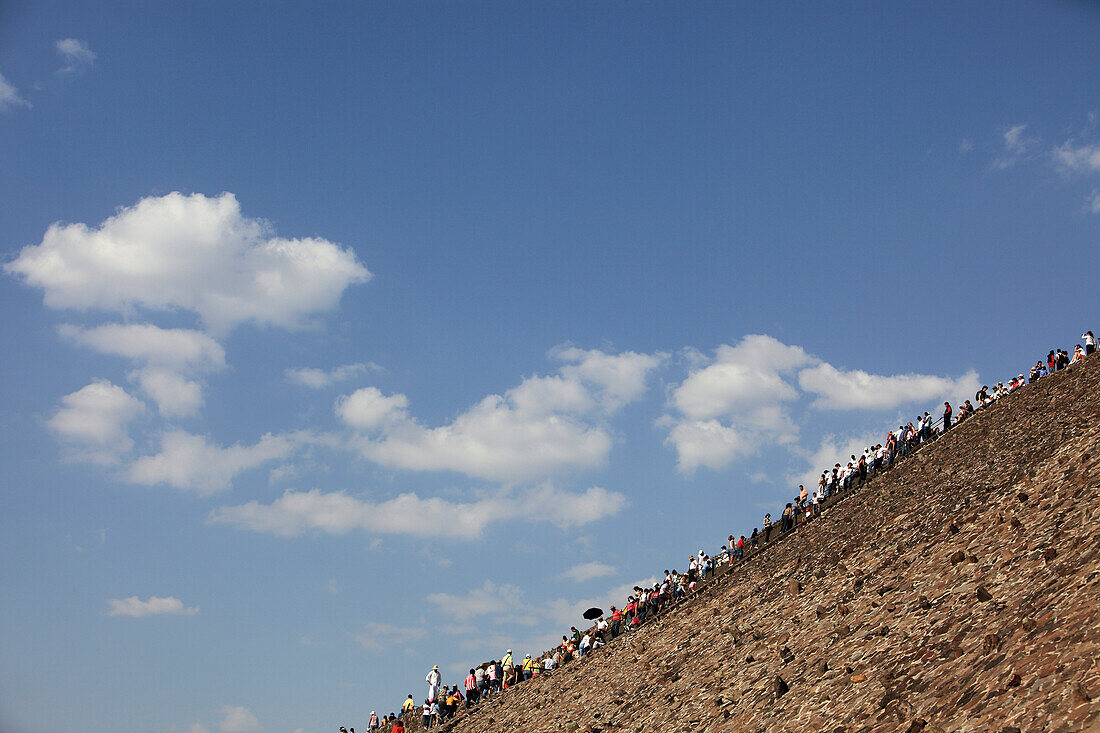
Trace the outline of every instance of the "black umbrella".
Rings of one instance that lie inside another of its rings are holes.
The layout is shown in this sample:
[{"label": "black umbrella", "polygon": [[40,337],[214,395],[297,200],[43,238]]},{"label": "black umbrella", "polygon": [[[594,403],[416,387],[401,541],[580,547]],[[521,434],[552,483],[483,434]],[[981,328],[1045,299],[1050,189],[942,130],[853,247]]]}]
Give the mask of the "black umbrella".
[{"label": "black umbrella", "polygon": [[592,607],[585,611],[582,617],[587,620],[594,620],[598,618],[604,614],[601,608]]}]

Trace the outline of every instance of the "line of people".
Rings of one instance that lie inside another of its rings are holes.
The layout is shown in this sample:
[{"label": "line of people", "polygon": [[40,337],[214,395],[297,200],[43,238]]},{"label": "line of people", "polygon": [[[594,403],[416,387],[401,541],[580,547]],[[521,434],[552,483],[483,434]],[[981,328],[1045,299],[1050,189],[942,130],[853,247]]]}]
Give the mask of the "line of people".
[{"label": "line of people", "polygon": [[890,469],[915,451],[999,399],[1054,372],[1067,368],[1097,351],[1097,339],[1090,330],[1081,335],[1085,344],[1076,346],[1072,357],[1062,349],[1053,350],[1033,367],[1026,382],[1023,373],[992,387],[984,384],[974,396],[974,404],[967,398],[956,410],[946,401],[943,415],[938,419],[926,412],[906,424],[888,431],[883,443],[867,446],[858,456],[852,453],[845,463],[838,462],[823,471],[812,494],[801,484],[796,497],[785,505],[777,524],[767,512],[760,528],[754,528],[749,537],[729,535],[727,543],[712,557],[700,549],[697,554],[689,555],[685,573],[665,569],[663,578],[651,587],[635,586],[621,609],[611,605],[609,613],[598,617],[584,633],[573,626],[560,644],[534,658],[528,653],[518,666],[509,648],[500,660],[490,660],[470,669],[461,691],[458,684],[443,686],[438,664],[427,674],[428,694],[423,704],[418,706],[411,693],[404,702],[400,718],[392,713],[380,720],[372,710],[368,727],[369,732],[393,725],[391,733],[404,733],[403,719],[413,719],[419,708],[422,727],[428,728],[446,721],[484,700],[591,653],[618,636],[630,632],[693,595],[717,570],[748,558],[782,536],[820,515],[828,503],[841,495],[860,488],[873,477]]}]

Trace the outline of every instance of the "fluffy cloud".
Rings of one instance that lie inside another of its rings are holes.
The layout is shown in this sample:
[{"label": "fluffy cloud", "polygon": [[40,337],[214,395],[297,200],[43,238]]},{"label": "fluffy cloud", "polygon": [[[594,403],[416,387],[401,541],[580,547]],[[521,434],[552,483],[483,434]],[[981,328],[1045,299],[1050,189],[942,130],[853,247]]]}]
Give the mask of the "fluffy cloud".
[{"label": "fluffy cloud", "polygon": [[137,618],[154,615],[196,615],[199,611],[199,607],[186,607],[179,599],[172,597],[150,597],[147,601],[142,601],[136,596],[123,599],[113,599],[106,601],[109,607],[108,616],[123,616]]},{"label": "fluffy cloud", "polygon": [[285,370],[284,375],[288,382],[314,389],[321,389],[332,385],[336,383],[346,381],[365,374],[369,368],[378,369],[376,364],[354,363],[339,366],[327,371],[316,368],[298,368]]},{"label": "fluffy cloud", "polygon": [[66,445],[66,454],[69,459],[87,461],[102,465],[117,464],[121,456],[129,451],[134,446],[127,429],[127,424],[143,412],[145,408],[143,403],[130,395],[123,389],[107,381],[98,380],[62,398],[62,405],[48,421],[48,426]]},{"label": "fluffy cloud", "polygon": [[1087,200],[1087,208],[1091,213],[1100,214],[1100,189],[1096,189],[1092,191]]},{"label": "fluffy cloud", "polygon": [[405,645],[426,638],[427,632],[424,628],[399,626],[380,622],[367,622],[363,630],[354,635],[353,639],[364,648],[370,651],[378,651],[386,647]]},{"label": "fluffy cloud", "polygon": [[298,327],[308,316],[334,308],[346,287],[369,279],[370,274],[351,251],[321,238],[286,239],[275,236],[266,222],[242,216],[238,202],[230,192],[216,197],[175,192],[159,197],[149,197],[105,220],[95,229],[82,224],[51,224],[40,244],[24,247],[17,258],[5,265],[5,271],[22,276],[27,284],[43,289],[46,304],[53,308],[97,309],[126,313],[140,307],[157,311],[184,310],[195,312],[208,327],[220,332],[247,321],[284,327]]},{"label": "fluffy cloud", "polygon": [[786,345],[767,335],[748,335],[736,346],[723,345],[718,348],[713,362],[704,368],[695,371],[673,392],[672,403],[687,417],[698,420],[726,415],[747,413],[760,408],[795,399],[798,392],[780,376],[794,369],[818,361],[808,355],[799,347]]},{"label": "fluffy cloud", "polygon": [[[427,429],[411,419],[386,429],[380,437],[365,437],[358,442],[359,451],[367,459],[387,467],[414,470],[451,470],[474,477],[503,482],[522,482],[571,470],[591,469],[604,464],[613,442],[604,428],[591,425],[568,413],[547,412],[542,409],[531,411],[505,397],[490,395],[449,425]],[[526,390],[520,389],[515,396],[522,399]],[[390,399],[405,399],[402,394]]]},{"label": "fluffy cloud", "polygon": [[212,444],[204,437],[180,431],[171,431],[162,435],[160,452],[154,455],[139,457],[130,466],[125,477],[132,483],[151,485],[163,483],[178,488],[190,490],[204,496],[227,489],[238,474],[268,462],[285,458],[295,450],[295,442],[291,437],[266,434],[255,445],[222,447]]},{"label": "fluffy cloud", "polygon": [[188,729],[188,733],[211,733],[208,728],[201,724],[196,722]]},{"label": "fluffy cloud", "polygon": [[820,396],[813,403],[814,408],[835,410],[872,409],[888,409],[908,404],[933,401],[939,398],[954,398],[971,394],[979,387],[977,374],[972,370],[956,380],[929,375],[911,374],[891,376],[874,375],[860,370],[841,371],[826,362],[799,372],[799,383],[803,390]]},{"label": "fluffy cloud", "polygon": [[548,484],[523,491],[502,490],[470,502],[451,502],[437,497],[422,499],[411,492],[380,502],[373,502],[351,496],[343,492],[325,493],[315,489],[307,492],[289,491],[269,505],[252,501],[240,506],[222,507],[211,513],[208,522],[228,524],[243,529],[292,537],[310,531],[339,535],[357,529],[382,534],[406,534],[415,536],[469,539],[480,537],[488,525],[502,521],[550,522],[562,528],[579,526],[619,513],[627,504],[625,496],[595,486],[582,493],[565,492]]},{"label": "fluffy cloud", "polygon": [[584,350],[571,346],[560,346],[551,350],[550,355],[564,363],[559,372],[569,381],[590,383],[595,386],[605,409],[614,409],[640,398],[646,389],[646,383],[649,373],[660,365],[667,357],[663,352],[652,355],[640,354],[630,351],[614,355],[597,350]]},{"label": "fluffy cloud", "polygon": [[19,94],[18,90],[11,84],[0,73],[0,111],[13,107],[31,107],[31,104]]},{"label": "fluffy cloud", "polygon": [[562,578],[573,580],[577,582],[581,582],[614,574],[615,568],[607,564],[595,561],[579,564],[562,573]]},{"label": "fluffy cloud", "polygon": [[263,729],[257,718],[248,708],[241,706],[226,706],[222,708],[223,718],[218,726],[223,733],[249,733]]},{"label": "fluffy cloud", "polygon": [[857,370],[843,371],[806,353],[801,347],[786,345],[765,335],[750,335],[734,346],[720,346],[710,361],[692,351],[693,368],[685,380],[670,393],[670,403],[679,413],[662,417],[656,424],[670,429],[666,443],[677,449],[679,470],[687,474],[701,467],[718,470],[756,452],[766,444],[786,445],[797,454],[798,425],[791,412],[808,395],[817,396],[810,406],[822,410],[883,410],[914,403],[963,398],[978,388],[978,375],[972,371],[956,379],[918,374],[883,376]]},{"label": "fluffy cloud", "polygon": [[223,347],[211,337],[199,331],[183,329],[164,329],[148,324],[109,324],[86,330],[64,324],[59,330],[61,335],[101,353],[120,356],[141,363],[143,367],[130,372],[127,376],[139,385],[142,391],[156,403],[161,414],[169,417],[194,415],[203,405],[202,387],[199,382],[185,376],[225,368],[225,352]]},{"label": "fluffy cloud", "polygon": [[342,421],[351,427],[371,431],[379,430],[388,426],[406,424],[409,420],[406,409],[408,404],[407,398],[401,394],[386,396],[375,387],[367,387],[339,399],[336,404],[336,412]]},{"label": "fluffy cloud", "polygon": [[484,479],[512,483],[535,480],[566,471],[589,469],[603,464],[613,444],[610,436],[598,420],[601,415],[639,397],[644,392],[646,375],[660,363],[662,357],[641,355],[631,352],[615,355],[566,347],[551,352],[565,363],[557,375],[530,377],[502,395],[490,395],[446,425],[434,428],[425,427],[407,413],[408,401],[404,394],[385,395],[375,387],[364,388],[337,401],[336,412],[347,425],[365,432],[355,443],[364,458],[388,467],[412,470],[449,470]]},{"label": "fluffy cloud", "polygon": [[108,324],[89,329],[83,329],[70,325],[63,325],[58,329],[61,335],[101,353],[119,356],[149,365],[179,370],[190,369],[207,370],[225,367],[225,350],[218,342],[206,334],[199,331],[184,329],[165,329],[146,324]]},{"label": "fluffy cloud", "polygon": [[73,38],[68,38],[55,41],[56,52],[61,56],[64,66],[57,70],[57,75],[71,75],[84,70],[93,65],[97,57],[85,41]]},{"label": "fluffy cloud", "polygon": [[658,423],[671,428],[666,443],[674,447],[678,455],[678,469],[685,474],[702,467],[716,470],[727,466],[739,458],[754,453],[765,441],[789,443],[796,439],[798,430],[784,405],[800,396],[798,391],[784,376],[797,369],[818,362],[799,347],[786,345],[767,335],[748,335],[735,346],[723,345],[716,350],[713,360],[703,360],[671,394],[670,402],[681,414],[677,417],[666,416]]}]

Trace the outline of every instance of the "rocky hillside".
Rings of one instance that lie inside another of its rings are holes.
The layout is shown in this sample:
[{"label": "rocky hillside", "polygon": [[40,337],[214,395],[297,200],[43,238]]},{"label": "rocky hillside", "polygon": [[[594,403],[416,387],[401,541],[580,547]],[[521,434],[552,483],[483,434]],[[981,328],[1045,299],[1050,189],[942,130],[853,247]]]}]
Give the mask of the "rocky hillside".
[{"label": "rocky hillside", "polygon": [[1095,357],[1001,399],[770,550],[712,582],[695,598],[589,656],[511,690],[448,726],[461,733],[512,731],[826,731],[840,733],[883,731],[1100,731],[1100,357]]}]

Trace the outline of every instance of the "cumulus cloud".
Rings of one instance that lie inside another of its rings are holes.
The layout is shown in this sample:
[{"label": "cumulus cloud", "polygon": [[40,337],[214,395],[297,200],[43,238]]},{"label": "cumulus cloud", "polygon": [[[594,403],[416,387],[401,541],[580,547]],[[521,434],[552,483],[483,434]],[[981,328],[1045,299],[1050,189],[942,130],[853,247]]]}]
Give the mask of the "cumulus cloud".
[{"label": "cumulus cloud", "polygon": [[165,433],[161,438],[161,448],[158,454],[138,458],[129,467],[125,477],[132,483],[147,485],[166,484],[174,487],[193,491],[203,497],[229,488],[234,478],[239,474],[268,462],[287,458],[296,448],[295,442],[291,437],[266,434],[254,445],[237,445],[222,447],[211,443],[207,438],[177,430]]},{"label": "cumulus cloud", "polygon": [[561,375],[570,381],[594,384],[605,409],[612,410],[638,399],[645,393],[648,375],[668,357],[663,353],[648,355],[630,351],[617,354],[609,354],[599,350],[583,350],[570,345],[563,345],[551,350],[550,355],[565,364],[560,369]]},{"label": "cumulus cloud", "polygon": [[809,406],[821,410],[885,410],[913,403],[962,398],[978,389],[978,376],[973,370],[956,379],[923,374],[877,375],[858,370],[843,371],[805,352],[802,348],[782,343],[766,335],[746,336],[735,346],[721,345],[710,360],[693,351],[688,354],[692,369],[683,382],[672,390],[669,402],[678,414],[664,415],[656,424],[670,429],[665,443],[677,449],[679,470],[687,474],[701,467],[718,470],[757,452],[765,445],[784,445],[797,454],[800,429],[791,410],[811,395],[816,398]]},{"label": "cumulus cloud", "polygon": [[60,326],[59,333],[64,337],[101,353],[120,356],[142,364],[142,368],[131,371],[127,376],[139,385],[141,391],[156,403],[161,414],[169,417],[194,415],[201,408],[203,401],[201,383],[187,376],[225,368],[225,352],[223,347],[211,337],[199,331],[184,329],[164,329],[148,324],[108,324],[89,329],[83,329],[70,325]]},{"label": "cumulus cloud", "polygon": [[408,399],[402,394],[387,396],[375,387],[367,387],[339,399],[336,404],[336,413],[344,423],[352,427],[370,431],[382,429],[389,426],[406,424],[409,420],[407,413]]},{"label": "cumulus cloud", "polygon": [[30,103],[20,95],[17,89],[0,73],[0,111],[10,108],[17,107],[31,107]]},{"label": "cumulus cloud", "polygon": [[566,492],[546,483],[541,486],[520,491],[505,489],[471,501],[449,501],[436,497],[422,499],[414,493],[402,494],[394,498],[378,502],[358,498],[342,492],[325,493],[316,489],[304,492],[289,490],[271,504],[264,504],[254,501],[238,506],[221,507],[210,514],[208,522],[228,524],[242,529],[290,537],[307,532],[343,534],[353,530],[362,530],[379,534],[405,534],[422,537],[470,539],[480,537],[488,525],[504,521],[549,522],[563,528],[580,526],[618,513],[628,504],[625,495],[596,487],[580,493]]},{"label": "cumulus cloud", "polygon": [[200,723],[196,722],[188,729],[188,733],[211,733],[210,730]]},{"label": "cumulus cloud", "polygon": [[61,56],[64,65],[56,71],[58,75],[71,75],[82,71],[92,66],[98,56],[90,48],[86,42],[75,38],[58,39],[55,43],[56,52]]},{"label": "cumulus cloud", "polygon": [[592,579],[609,576],[615,573],[615,567],[597,561],[590,562],[579,564],[562,573],[561,577],[579,582],[584,582]]},{"label": "cumulus cloud", "polygon": [[861,370],[841,371],[826,362],[799,372],[799,383],[803,390],[818,395],[812,406],[819,409],[838,410],[882,410],[919,402],[928,402],[941,398],[953,398],[974,393],[979,386],[977,373],[971,371],[957,379],[917,374],[889,376],[873,375]]},{"label": "cumulus cloud", "polygon": [[433,428],[424,426],[408,414],[408,398],[402,394],[385,395],[375,387],[366,387],[338,400],[335,411],[346,424],[362,432],[355,444],[362,456],[383,466],[412,470],[450,470],[479,478],[510,483],[536,480],[561,472],[594,468],[604,463],[613,443],[600,417],[643,394],[646,375],[660,363],[662,357],[641,355],[631,352],[615,355],[566,347],[551,352],[564,364],[557,375],[529,377],[503,395],[489,395],[448,424]]},{"label": "cumulus cloud", "polygon": [[17,258],[5,265],[5,271],[22,277],[27,284],[42,289],[47,306],[59,309],[96,309],[128,314],[138,307],[158,311],[184,310],[196,313],[209,328],[222,332],[244,322],[285,327],[299,327],[309,316],[333,309],[348,286],[368,280],[371,275],[352,252],[322,238],[287,239],[275,236],[267,222],[242,216],[236,197],[228,192],[216,197],[175,192],[159,197],[149,197],[123,209],[94,228],[82,223],[50,225],[41,243],[24,247]]},{"label": "cumulus cloud", "polygon": [[180,370],[189,369],[207,370],[225,367],[225,350],[218,342],[203,332],[186,329],[166,329],[147,324],[107,324],[89,329],[85,329],[65,324],[58,329],[61,335],[101,353],[119,356],[149,365]]},{"label": "cumulus cloud", "polygon": [[685,380],[672,391],[670,401],[680,414],[676,417],[667,416],[658,423],[671,428],[666,443],[674,447],[678,454],[678,469],[689,474],[701,466],[719,470],[741,457],[752,454],[765,441],[789,443],[797,438],[797,428],[784,405],[796,399],[800,394],[785,376],[801,367],[819,362],[801,348],[784,344],[767,335],[748,335],[735,346],[721,345],[711,360],[692,358],[696,365]]},{"label": "cumulus cloud", "polygon": [[220,730],[224,733],[248,733],[263,730],[257,718],[248,708],[241,706],[226,706],[222,708],[223,717],[219,725]]},{"label": "cumulus cloud", "polygon": [[91,462],[102,465],[118,464],[121,456],[131,450],[133,443],[128,433],[127,424],[145,411],[145,405],[121,388],[105,380],[97,380],[77,391],[61,398],[62,405],[48,421],[47,425],[66,445],[66,456],[71,459]]},{"label": "cumulus cloud", "polygon": [[144,601],[135,596],[123,599],[112,599],[107,601],[109,616],[121,616],[137,618],[154,615],[196,615],[199,611],[199,607],[185,607],[181,601],[174,597],[158,597],[154,596]]},{"label": "cumulus cloud", "polygon": [[420,627],[402,626],[373,621],[366,623],[364,629],[353,636],[354,640],[364,648],[370,651],[378,651],[387,647],[400,646],[424,639],[427,635],[426,630]]},{"label": "cumulus cloud", "polygon": [[320,389],[331,386],[339,382],[347,381],[364,374],[370,369],[378,369],[378,365],[362,363],[354,363],[336,367],[330,370],[309,367],[286,369],[284,375],[288,382],[313,389]]}]

